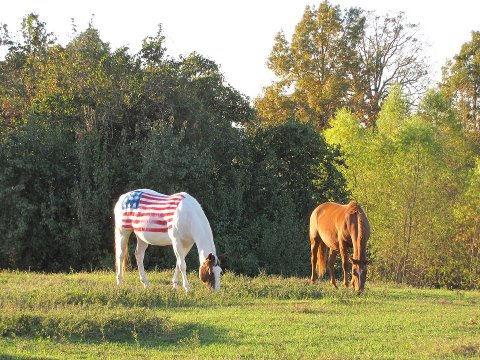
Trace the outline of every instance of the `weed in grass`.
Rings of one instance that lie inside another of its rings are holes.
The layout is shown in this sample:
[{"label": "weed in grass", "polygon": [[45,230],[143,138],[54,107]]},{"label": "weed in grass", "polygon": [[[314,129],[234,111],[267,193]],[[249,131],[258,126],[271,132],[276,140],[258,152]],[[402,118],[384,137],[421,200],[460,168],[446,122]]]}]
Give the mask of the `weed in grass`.
[{"label": "weed in grass", "polygon": [[466,342],[468,343],[462,343],[453,345],[451,348],[451,352],[456,356],[470,358],[476,358],[480,357],[480,342],[472,343]]},{"label": "weed in grass", "polygon": [[470,318],[467,323],[468,326],[477,327],[479,326],[479,322],[477,317],[476,316],[471,318]]},{"label": "weed in grass", "polygon": [[179,345],[188,347],[193,348],[197,348],[201,345],[199,331],[198,329],[195,329],[189,337],[183,338],[178,341]]},{"label": "weed in grass", "polygon": [[295,304],[293,311],[294,313],[305,314],[313,314],[317,312],[317,311],[312,309],[308,304],[302,303],[300,304]]},{"label": "weed in grass", "polygon": [[132,330],[131,331],[132,337],[135,342],[138,348],[140,346],[139,342],[139,338],[138,333],[136,329],[135,325],[134,325]]}]

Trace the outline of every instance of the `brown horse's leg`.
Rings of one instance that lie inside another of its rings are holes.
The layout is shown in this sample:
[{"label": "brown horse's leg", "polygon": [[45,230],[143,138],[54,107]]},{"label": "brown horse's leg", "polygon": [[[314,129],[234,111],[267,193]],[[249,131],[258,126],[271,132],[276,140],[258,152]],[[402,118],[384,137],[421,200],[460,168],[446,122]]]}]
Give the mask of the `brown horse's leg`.
[{"label": "brown horse's leg", "polygon": [[337,288],[336,281],[335,283],[334,265],[337,253],[338,253],[338,251],[330,249],[328,262],[328,266],[330,275],[330,282],[332,286],[332,287]]},{"label": "brown horse's leg", "polygon": [[315,275],[317,260],[318,260],[317,257],[318,247],[320,246],[320,242],[319,240],[315,240],[311,242],[311,283],[314,283],[315,279]]},{"label": "brown horse's leg", "polygon": [[340,246],[340,250],[342,262],[342,268],[344,277],[343,281],[345,289],[346,288],[348,288],[348,283],[347,279],[348,275],[347,270],[347,252],[344,246]]}]

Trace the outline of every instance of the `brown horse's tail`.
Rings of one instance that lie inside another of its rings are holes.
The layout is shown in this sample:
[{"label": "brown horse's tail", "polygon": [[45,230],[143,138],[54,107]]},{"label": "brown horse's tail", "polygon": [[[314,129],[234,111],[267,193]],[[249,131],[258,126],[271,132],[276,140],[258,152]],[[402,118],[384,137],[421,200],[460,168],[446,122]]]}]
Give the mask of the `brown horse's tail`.
[{"label": "brown horse's tail", "polygon": [[[317,221],[317,211],[315,210],[312,214],[310,220],[310,239],[311,245],[317,244],[316,265],[315,263],[318,276],[321,277],[323,276],[326,270],[326,257],[327,247],[323,241],[322,241],[318,232]],[[312,252],[312,256],[314,255]],[[313,252],[313,246],[312,249]]]},{"label": "brown horse's tail", "polygon": [[324,242],[320,240],[320,245],[318,246],[317,255],[317,272],[319,277],[321,277],[325,274],[326,268],[326,259],[327,247]]}]

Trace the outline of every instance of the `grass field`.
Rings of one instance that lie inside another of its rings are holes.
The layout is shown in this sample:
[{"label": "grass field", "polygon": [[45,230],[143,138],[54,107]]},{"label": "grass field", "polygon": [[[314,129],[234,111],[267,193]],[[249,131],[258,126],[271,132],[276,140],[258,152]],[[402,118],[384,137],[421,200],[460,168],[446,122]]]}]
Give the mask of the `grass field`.
[{"label": "grass field", "polygon": [[366,292],[359,296],[345,289],[332,290],[325,280],[313,286],[304,279],[260,275],[254,279],[227,273],[222,278],[222,290],[217,295],[204,288],[193,272],[188,276],[193,290],[188,293],[172,290],[170,285],[171,271],[148,273],[152,286],[146,290],[142,287],[135,272],[127,273],[125,285],[116,287],[114,272],[47,274],[0,271],[0,359],[11,359],[264,359],[443,359],[480,358],[480,292],[418,289],[368,282]]}]

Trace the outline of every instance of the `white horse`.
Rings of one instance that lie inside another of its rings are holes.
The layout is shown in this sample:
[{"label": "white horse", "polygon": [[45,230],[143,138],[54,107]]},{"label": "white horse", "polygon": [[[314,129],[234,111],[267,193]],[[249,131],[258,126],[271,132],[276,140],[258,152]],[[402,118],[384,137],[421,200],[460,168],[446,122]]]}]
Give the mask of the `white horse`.
[{"label": "white horse", "polygon": [[183,286],[187,292],[190,288],[186,275],[186,265],[185,258],[195,242],[198,250],[200,263],[199,277],[207,286],[216,290],[220,290],[220,275],[222,271],[217,257],[211,229],[208,220],[196,199],[184,192],[168,196],[148,189],[139,189],[124,194],[120,196],[114,208],[115,226],[115,253],[117,284],[121,284],[124,270],[129,238],[133,231],[138,239],[135,254],[141,282],[147,287],[149,285],[143,265],[144,255],[149,244],[160,246],[172,245],[177,260],[173,280],[173,288],[178,289],[178,272],[182,274]]}]

